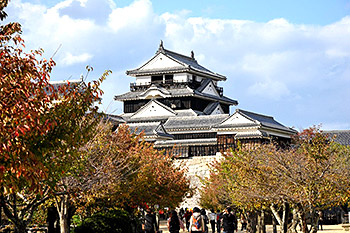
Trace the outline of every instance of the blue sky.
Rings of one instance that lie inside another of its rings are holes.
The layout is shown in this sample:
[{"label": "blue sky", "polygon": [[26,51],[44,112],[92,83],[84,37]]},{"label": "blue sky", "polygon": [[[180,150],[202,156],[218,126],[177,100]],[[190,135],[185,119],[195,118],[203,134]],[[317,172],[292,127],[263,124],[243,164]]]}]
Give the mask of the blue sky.
[{"label": "blue sky", "polygon": [[[256,0],[214,0],[186,1],[182,0],[178,1],[168,0],[153,0],[152,4],[156,13],[161,14],[168,11],[174,12],[186,9],[190,11],[190,16],[199,17],[205,17],[225,19],[232,19],[251,20],[261,22],[265,22],[277,18],[284,18],[290,22],[302,24],[320,24],[322,25],[332,23],[349,14],[350,12],[350,1],[340,0],[266,0],[262,1]],[[122,0],[117,2],[120,6],[124,6],[130,4],[130,1]]]},{"label": "blue sky", "polygon": [[202,65],[215,72],[227,76],[227,81],[218,84],[224,88],[224,94],[239,101],[238,108],[272,116],[280,122],[288,126],[293,126],[298,130],[314,125],[322,124],[322,129],[350,129],[350,106],[347,102],[350,98],[350,0],[301,0],[287,1],[229,0],[174,1],[166,0],[67,0],[63,1],[53,0],[11,0],[7,9],[8,21],[19,21],[22,25],[27,49],[44,48],[44,57],[51,57],[58,50],[54,58],[57,64],[51,76],[52,80],[77,79],[85,72],[85,65],[93,65],[94,71],[89,75],[88,80],[96,79],[104,70],[109,69],[113,72],[103,84],[104,93],[102,109],[107,112],[118,114],[122,112],[122,103],[112,101],[114,95],[128,92],[129,84],[135,80],[125,75],[126,70],[136,68],[153,56],[158,47],[160,40],[164,41],[165,48],[188,55],[194,50],[197,61]]}]

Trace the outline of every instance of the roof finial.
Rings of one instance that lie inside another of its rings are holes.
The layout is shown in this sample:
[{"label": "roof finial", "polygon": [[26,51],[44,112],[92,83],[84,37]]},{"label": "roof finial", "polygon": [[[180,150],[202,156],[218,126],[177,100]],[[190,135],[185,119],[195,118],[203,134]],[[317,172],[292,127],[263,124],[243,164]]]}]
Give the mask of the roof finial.
[{"label": "roof finial", "polygon": [[191,58],[194,59],[196,59],[194,57],[194,53],[192,49],[191,54]]},{"label": "roof finial", "polygon": [[164,52],[163,42],[161,39],[160,43],[157,53],[160,52]]}]

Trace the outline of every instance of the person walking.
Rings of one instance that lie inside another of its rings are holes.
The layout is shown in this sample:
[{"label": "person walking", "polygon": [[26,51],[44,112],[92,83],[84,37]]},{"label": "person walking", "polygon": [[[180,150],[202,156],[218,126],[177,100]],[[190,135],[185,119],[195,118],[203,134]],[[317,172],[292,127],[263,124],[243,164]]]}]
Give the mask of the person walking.
[{"label": "person walking", "polygon": [[201,209],[201,214],[203,218],[205,226],[205,230],[204,233],[208,233],[209,230],[208,229],[209,219],[206,213],[206,211],[203,207],[203,209]]},{"label": "person walking", "polygon": [[194,207],[193,209],[193,213],[190,219],[189,232],[192,233],[204,233],[205,231],[205,225],[203,217],[199,208],[198,207]]},{"label": "person walking", "polygon": [[144,217],[143,231],[146,233],[155,233],[159,230],[157,222],[156,217],[153,213],[151,209],[147,209],[146,212],[147,212],[145,218]]},{"label": "person walking", "polygon": [[317,230],[321,229],[322,231],[323,229],[323,213],[320,209],[318,212],[318,218],[319,216],[317,224]]},{"label": "person walking", "polygon": [[187,207],[185,210],[184,218],[186,223],[186,227],[187,231],[191,231],[189,229],[190,221],[192,214],[192,213]]},{"label": "person walking", "polygon": [[174,210],[173,209],[170,213],[170,215],[167,221],[167,226],[170,233],[179,233],[180,229],[181,228],[184,232],[184,226],[183,222],[179,218],[176,211]]},{"label": "person walking", "polygon": [[244,213],[241,213],[240,222],[241,220],[241,231],[243,231],[247,229],[247,221],[245,216]]},{"label": "person walking", "polygon": [[222,214],[219,209],[218,211],[217,209],[217,222],[216,220],[217,228],[217,233],[221,233],[221,224],[222,226],[221,222],[222,218]]},{"label": "person walking", "polygon": [[237,221],[235,217],[231,212],[231,208],[229,207],[227,207],[224,212],[223,216],[222,217],[222,225],[223,233],[234,233],[235,229],[236,231],[237,229],[236,223]]},{"label": "person walking", "polygon": [[217,215],[214,211],[215,210],[211,209],[211,213],[208,214],[211,227],[212,231],[212,233],[215,233],[215,229],[216,225]]}]

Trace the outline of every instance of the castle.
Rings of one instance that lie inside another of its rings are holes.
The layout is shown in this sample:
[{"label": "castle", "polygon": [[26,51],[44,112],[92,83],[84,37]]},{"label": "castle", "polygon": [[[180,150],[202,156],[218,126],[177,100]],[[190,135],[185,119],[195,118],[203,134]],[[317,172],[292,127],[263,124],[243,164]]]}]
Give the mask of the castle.
[{"label": "castle", "polygon": [[[276,121],[273,117],[255,113],[237,108],[234,113],[230,116],[230,106],[237,106],[239,102],[224,95],[223,88],[219,86],[219,82],[228,79],[223,75],[216,73],[198,64],[193,52],[188,56],[165,49],[161,41],[155,55],[138,68],[126,71],[126,74],[136,78],[135,82],[130,84],[130,91],[120,95],[116,95],[115,100],[124,102],[124,112],[119,116],[129,126],[132,131],[144,132],[145,140],[153,143],[156,149],[170,151],[176,155],[178,161],[184,161],[189,169],[188,175],[193,186],[201,186],[197,176],[208,176],[207,164],[221,156],[220,152],[236,146],[238,140],[242,143],[262,143],[268,141],[272,141],[282,144],[289,143],[292,135],[297,134],[294,129],[287,127]],[[196,194],[192,200],[188,200],[182,205],[192,207],[196,204]]]}]

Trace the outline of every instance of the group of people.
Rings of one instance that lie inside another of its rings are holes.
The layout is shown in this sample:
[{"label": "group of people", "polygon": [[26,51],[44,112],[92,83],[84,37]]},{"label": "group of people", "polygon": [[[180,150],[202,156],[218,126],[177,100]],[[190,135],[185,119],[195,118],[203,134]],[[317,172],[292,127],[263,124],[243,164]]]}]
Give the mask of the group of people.
[{"label": "group of people", "polygon": [[[194,207],[192,212],[186,208],[186,211],[180,210],[180,216],[183,216],[183,218],[186,223],[186,228],[188,232],[193,233],[197,232],[204,233],[209,233],[209,229],[208,225],[210,224],[211,230],[212,233],[234,233],[238,227],[238,223],[236,215],[229,206],[222,213],[219,211],[215,212],[213,209],[207,216],[205,208],[200,210],[198,207]],[[246,229],[247,225],[247,222],[244,216],[245,215],[241,215],[241,219],[242,231]]]},{"label": "group of people", "polygon": [[[186,210],[180,208],[179,215],[175,210],[169,211],[169,217],[167,220],[167,226],[170,233],[179,233],[181,228],[184,232],[186,230],[191,233],[209,233],[209,229],[208,225],[210,224],[212,233],[233,233],[237,230],[238,224],[237,219],[235,214],[230,207],[226,208],[222,214],[218,211],[215,213],[213,209],[207,216],[205,209],[199,209],[198,207],[194,207],[192,211],[186,208]],[[144,224],[146,226],[143,228],[145,233],[153,233],[158,232],[158,227],[156,221],[155,215],[151,211],[147,211]],[[243,215],[241,215],[242,230],[246,229],[247,224]],[[152,225],[147,227],[146,225]]]}]

